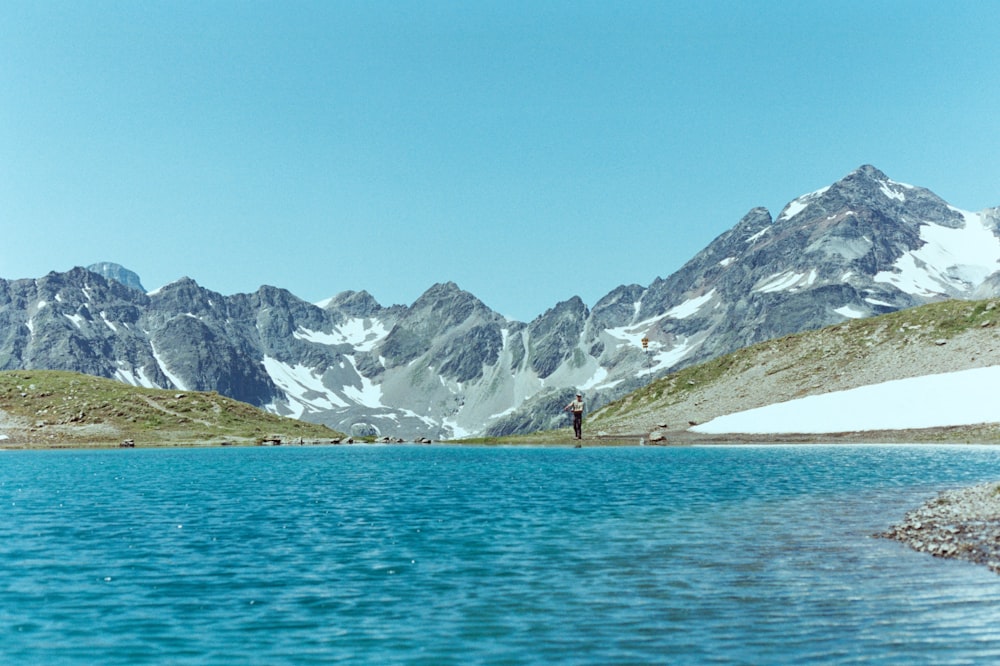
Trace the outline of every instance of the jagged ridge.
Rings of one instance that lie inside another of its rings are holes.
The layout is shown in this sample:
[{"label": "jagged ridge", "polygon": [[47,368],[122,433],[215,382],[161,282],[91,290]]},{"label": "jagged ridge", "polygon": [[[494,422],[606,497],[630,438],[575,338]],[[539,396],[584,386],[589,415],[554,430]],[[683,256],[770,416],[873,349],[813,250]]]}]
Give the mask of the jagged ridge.
[{"label": "jagged ridge", "polygon": [[326,424],[342,432],[362,427],[387,435],[437,439],[476,434],[497,435],[562,426],[563,415],[552,407],[579,389],[594,409],[663,375],[772,338],[951,298],[978,298],[1000,294],[998,208],[972,214],[956,209],[925,189],[896,182],[872,166],[863,166],[836,183],[793,200],[774,219],[767,209],[755,208],[672,275],[646,286],[617,286],[590,309],[577,296],[562,301],[529,323],[507,320],[453,283],[434,285],[410,306],[383,307],[366,292],[343,292],[320,304],[306,303],[283,289],[265,286],[254,293],[223,296],[184,278],[148,294],[119,282],[131,273],[105,266],[97,273],[80,268],[34,280],[0,281],[0,369],[43,368],[74,370],[143,386],[215,391],[281,414]]}]

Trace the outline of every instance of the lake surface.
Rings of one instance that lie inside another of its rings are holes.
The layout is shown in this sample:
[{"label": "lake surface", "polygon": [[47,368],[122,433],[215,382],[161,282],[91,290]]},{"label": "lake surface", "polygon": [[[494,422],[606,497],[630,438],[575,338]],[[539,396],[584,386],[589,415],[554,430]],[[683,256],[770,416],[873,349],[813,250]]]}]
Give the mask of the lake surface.
[{"label": "lake surface", "polygon": [[0,452],[0,662],[14,664],[292,664],[363,663],[394,664],[857,663],[985,663],[1000,660],[1000,577],[979,566],[918,554],[895,542],[871,537],[941,490],[1000,478],[1000,447],[814,446],[662,448],[468,448],[437,446],[353,446],[349,447]]}]

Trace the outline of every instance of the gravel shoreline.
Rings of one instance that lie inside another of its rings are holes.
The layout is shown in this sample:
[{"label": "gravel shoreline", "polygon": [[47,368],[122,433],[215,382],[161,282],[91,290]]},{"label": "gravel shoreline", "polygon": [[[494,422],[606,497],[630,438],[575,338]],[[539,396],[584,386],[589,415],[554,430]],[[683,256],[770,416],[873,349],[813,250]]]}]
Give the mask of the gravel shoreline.
[{"label": "gravel shoreline", "polygon": [[986,566],[996,573],[1000,573],[1000,482],[990,482],[963,489],[945,491],[918,508],[906,514],[902,522],[877,536],[901,542],[920,552],[925,552],[937,557],[964,560]]}]

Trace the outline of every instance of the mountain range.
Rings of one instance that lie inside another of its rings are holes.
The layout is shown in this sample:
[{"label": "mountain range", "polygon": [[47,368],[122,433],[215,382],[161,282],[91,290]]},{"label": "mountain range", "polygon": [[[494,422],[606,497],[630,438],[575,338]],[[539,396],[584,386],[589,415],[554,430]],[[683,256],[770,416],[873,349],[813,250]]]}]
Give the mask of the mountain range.
[{"label": "mountain range", "polygon": [[353,434],[435,439],[526,432],[566,425],[561,408],[579,390],[593,409],[647,384],[653,378],[772,338],[943,300],[1000,296],[1000,207],[972,213],[954,207],[926,189],[897,182],[872,166],[862,166],[835,183],[792,200],[777,215],[756,207],[674,273],[647,286],[622,284],[589,308],[578,296],[557,304],[530,322],[508,320],[453,283],[434,284],[411,305],[382,306],[366,292],[343,292],[313,305],[278,287],[264,286],[252,294],[221,295],[186,277],[146,293],[137,274],[108,262],[33,279],[0,280],[0,369],[69,369],[140,386],[214,391],[283,415],[323,424]]}]

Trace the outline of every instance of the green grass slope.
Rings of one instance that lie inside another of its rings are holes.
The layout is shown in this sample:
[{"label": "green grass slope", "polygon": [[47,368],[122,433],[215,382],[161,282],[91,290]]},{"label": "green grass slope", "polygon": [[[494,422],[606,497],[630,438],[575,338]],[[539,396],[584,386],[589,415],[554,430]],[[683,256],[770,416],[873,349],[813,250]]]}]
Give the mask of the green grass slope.
[{"label": "green grass slope", "polygon": [[175,446],[233,444],[256,444],[276,436],[286,443],[295,442],[326,443],[345,436],[324,426],[269,414],[249,405],[213,393],[139,388],[111,380],[70,372],[33,370],[0,372],[0,447],[118,446],[124,440],[133,439],[136,446]]},{"label": "green grass slope", "polygon": [[[820,393],[843,390],[898,379],[1000,364],[1000,300],[978,301],[947,301],[865,319],[857,319],[822,329],[760,343],[725,356],[676,372],[599,409],[589,421],[589,429],[613,437],[641,437],[658,430],[670,439],[685,441],[705,439],[687,431],[692,424],[704,422],[717,416]],[[948,441],[1000,442],[1000,428],[993,423],[957,428],[938,428],[921,431],[891,431],[843,434],[831,437],[785,437],[781,440]],[[732,439],[775,439],[738,437]]]}]

